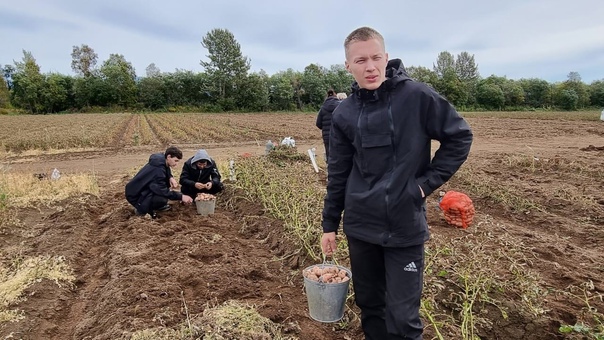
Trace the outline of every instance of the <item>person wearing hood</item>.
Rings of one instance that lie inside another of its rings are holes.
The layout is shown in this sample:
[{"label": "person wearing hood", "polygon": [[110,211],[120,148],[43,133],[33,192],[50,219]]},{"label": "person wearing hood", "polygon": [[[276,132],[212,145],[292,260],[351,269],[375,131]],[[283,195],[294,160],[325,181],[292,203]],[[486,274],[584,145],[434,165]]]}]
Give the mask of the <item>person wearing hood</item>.
[{"label": "person wearing hood", "polygon": [[171,190],[177,187],[178,185],[171,172],[171,168],[176,166],[182,158],[182,152],[176,147],[168,147],[164,153],[157,153],[150,156],[148,162],[125,186],[125,195],[127,200],[135,209],[135,214],[141,216],[148,214],[153,218],[157,217],[157,212],[170,210],[170,205],[168,205],[168,200],[179,200],[188,205],[193,202],[192,197],[184,195],[179,192]]},{"label": "person wearing hood", "polygon": [[204,149],[199,149],[195,155],[186,161],[183,165],[182,171],[180,176],[181,192],[195,198],[200,193],[208,193],[214,195],[223,190],[223,185],[221,182],[221,176],[214,161]]},{"label": "person wearing hood", "polygon": [[327,92],[327,97],[322,105],[317,117],[316,122],[316,127],[322,130],[322,135],[324,144],[326,161],[329,156],[329,135],[331,126],[332,114],[336,107],[339,105],[340,101],[336,96],[336,92],[330,88]]},{"label": "person wearing hood", "polygon": [[[389,60],[382,35],[370,27],[361,27],[350,33],[344,43],[346,68],[355,78],[351,95],[333,111],[329,142],[328,181],[322,216],[322,230],[321,247],[324,254],[331,255],[337,249],[336,234],[343,218],[343,231],[347,240],[356,302],[361,311],[361,323],[366,339],[422,339],[423,327],[419,314],[423,282],[424,262],[424,244],[429,238],[425,198],[450,179],[468,157],[473,138],[470,127],[448,101],[428,86],[409,78],[400,59]],[[441,143],[432,158],[431,140],[436,140]]]}]

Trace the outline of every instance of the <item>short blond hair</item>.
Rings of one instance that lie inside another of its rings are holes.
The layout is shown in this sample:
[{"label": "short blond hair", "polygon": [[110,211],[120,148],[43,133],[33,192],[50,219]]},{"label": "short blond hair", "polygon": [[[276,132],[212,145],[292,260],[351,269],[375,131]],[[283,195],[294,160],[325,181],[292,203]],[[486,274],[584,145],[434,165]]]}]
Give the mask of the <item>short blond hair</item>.
[{"label": "short blond hair", "polygon": [[337,99],[342,100],[347,98],[347,94],[345,93],[337,93]]},{"label": "short blond hair", "polygon": [[381,43],[385,50],[385,44],[383,36],[376,30],[372,28],[368,27],[360,27],[351,32],[346,38],[344,42],[344,46],[346,55],[347,55],[349,46],[352,43],[358,41],[367,41],[371,39],[378,39]]}]

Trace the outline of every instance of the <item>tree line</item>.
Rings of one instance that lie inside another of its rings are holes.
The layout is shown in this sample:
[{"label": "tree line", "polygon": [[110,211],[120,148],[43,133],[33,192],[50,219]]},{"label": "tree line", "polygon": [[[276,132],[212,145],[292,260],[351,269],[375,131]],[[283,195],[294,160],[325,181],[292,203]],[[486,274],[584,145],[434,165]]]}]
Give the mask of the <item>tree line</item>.
[{"label": "tree line", "polygon": [[[152,63],[146,68],[144,76],[137,76],[134,68],[122,54],[112,54],[97,67],[98,56],[92,48],[84,44],[73,47],[71,67],[76,76],[53,73],[41,74],[40,68],[31,52],[23,51],[23,59],[0,67],[0,109],[16,108],[35,114],[63,112],[136,110],[171,111],[197,110],[211,112],[234,111],[276,111],[317,110],[323,102],[327,89],[349,93],[353,79],[342,64],[327,68],[317,64],[309,64],[302,72],[289,69],[270,75],[263,71],[250,73],[250,60],[242,54],[240,45],[228,29],[212,29],[202,39],[201,44],[208,52],[206,61],[199,61],[205,72],[195,72],[177,69],[173,72],[163,72]],[[497,76],[481,77],[473,55],[463,52],[455,56],[444,50],[438,56],[432,68],[411,66],[406,69],[413,80],[424,82],[438,91],[460,110],[504,110],[555,109],[574,110],[592,107],[604,107],[604,79],[585,84],[578,73],[570,72],[566,81],[555,83],[536,78],[515,80]]]}]

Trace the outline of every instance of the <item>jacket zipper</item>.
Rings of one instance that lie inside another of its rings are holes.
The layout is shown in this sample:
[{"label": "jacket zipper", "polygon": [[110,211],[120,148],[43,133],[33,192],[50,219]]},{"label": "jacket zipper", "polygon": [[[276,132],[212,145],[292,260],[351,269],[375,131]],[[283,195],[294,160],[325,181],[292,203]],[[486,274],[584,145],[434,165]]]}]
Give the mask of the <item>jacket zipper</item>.
[{"label": "jacket zipper", "polygon": [[392,238],[391,237],[392,231],[392,222],[390,221],[389,210],[389,204],[390,190],[392,182],[392,175],[395,167],[397,163],[397,149],[395,143],[395,131],[391,107],[391,97],[389,92],[388,95],[388,115],[390,127],[391,139],[392,151],[393,153],[391,170],[386,188],[386,195],[385,199],[386,203],[386,219],[388,226],[388,239]]}]

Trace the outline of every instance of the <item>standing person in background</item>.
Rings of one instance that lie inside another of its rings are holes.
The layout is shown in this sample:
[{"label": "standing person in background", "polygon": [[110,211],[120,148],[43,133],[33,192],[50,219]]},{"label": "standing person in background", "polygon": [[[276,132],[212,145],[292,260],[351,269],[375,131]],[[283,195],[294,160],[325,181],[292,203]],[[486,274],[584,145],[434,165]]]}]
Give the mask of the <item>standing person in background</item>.
[{"label": "standing person in background", "polygon": [[181,192],[195,198],[200,193],[216,194],[223,190],[223,183],[221,183],[221,176],[214,161],[204,149],[199,149],[195,155],[186,161],[183,165],[182,171],[180,176]]},{"label": "standing person in background", "polygon": [[[400,59],[389,60],[382,35],[372,28],[362,27],[350,33],[344,43],[347,69],[355,79],[351,96],[341,103],[333,113],[329,144],[328,181],[323,213],[321,246],[324,253],[329,256],[337,249],[336,236],[343,211],[343,231],[347,237],[356,303],[361,311],[361,323],[366,339],[422,339],[423,327],[419,314],[423,282],[424,260],[424,244],[429,238],[425,201],[427,196],[446,182],[467,159],[473,138],[469,125],[444,98],[423,83],[415,82],[409,78]],[[440,146],[431,159],[431,140],[439,140]]]},{"label": "standing person in background", "polygon": [[329,137],[333,112],[340,102],[336,96],[335,90],[329,89],[327,92],[327,97],[322,105],[317,117],[316,124],[317,127],[322,130],[322,136],[324,144],[325,152],[325,156],[326,162],[329,158]]},{"label": "standing person in background", "polygon": [[126,199],[135,209],[135,215],[142,216],[148,214],[153,218],[157,218],[156,212],[170,210],[170,205],[168,205],[168,200],[181,200],[184,204],[189,204],[193,201],[191,197],[170,189],[175,189],[178,185],[171,172],[171,168],[175,167],[182,158],[182,152],[176,147],[173,146],[166,149],[165,153],[157,153],[151,155],[147,164],[126,184],[125,191]]}]

